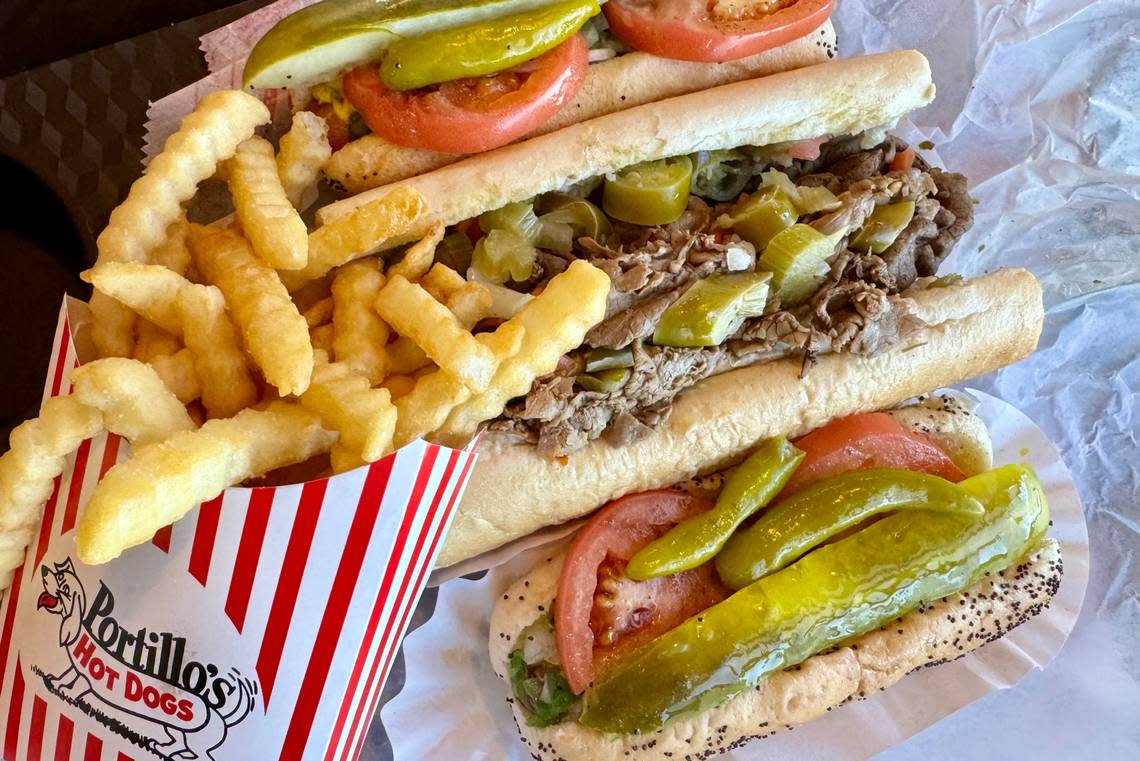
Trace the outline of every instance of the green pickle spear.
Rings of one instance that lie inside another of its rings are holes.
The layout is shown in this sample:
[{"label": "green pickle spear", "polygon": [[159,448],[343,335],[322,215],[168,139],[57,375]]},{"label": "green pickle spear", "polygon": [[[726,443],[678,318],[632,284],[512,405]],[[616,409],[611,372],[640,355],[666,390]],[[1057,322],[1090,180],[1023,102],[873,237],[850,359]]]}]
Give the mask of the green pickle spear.
[{"label": "green pickle spear", "polygon": [[985,510],[978,500],[956,485],[937,476],[908,470],[883,468],[855,471],[820,481],[778,502],[749,527],[731,537],[715,560],[720,577],[731,589],[739,589],[790,564],[805,553],[845,530],[881,513],[906,509],[981,515]]},{"label": "green pickle spear", "polygon": [[381,65],[380,73],[385,85],[394,90],[408,90],[463,78],[483,76],[505,70],[537,57],[561,43],[579,30],[586,21],[600,10],[597,0],[566,0],[525,13],[491,19],[454,29],[444,30],[398,40],[389,45]]},{"label": "green pickle spear", "polygon": [[469,0],[459,3],[452,0],[398,0],[392,3],[373,0],[323,0],[287,16],[272,27],[255,45],[243,70],[243,87],[252,89],[311,86],[331,79],[347,67],[378,59],[391,43],[399,39],[462,26],[542,7],[549,4],[549,0]]},{"label": "green pickle spear", "polygon": [[639,551],[626,566],[626,575],[639,581],[684,571],[701,565],[717,554],[742,522],[766,504],[779,492],[806,455],[785,438],[781,437],[766,441],[730,474],[716,502],[714,508],[679,524],[668,532]]},{"label": "green pickle spear", "polygon": [[692,162],[686,155],[638,164],[623,170],[605,181],[602,199],[603,208],[606,214],[622,221],[642,225],[668,224],[678,219],[687,207],[689,201],[692,170]]},{"label": "green pickle spear", "polygon": [[959,591],[1023,558],[1046,533],[1049,514],[1044,492],[1032,469],[1022,464],[1001,467],[969,479],[958,485],[987,506],[982,517],[920,510],[887,516],[846,538],[820,548],[784,569],[761,579],[687,621],[622,660],[584,693],[584,709],[579,722],[600,731],[623,733],[654,731],[676,716],[717,706],[774,672],[800,663],[814,654],[876,628],[930,601]]},{"label": "green pickle spear", "polygon": [[706,277],[693,283],[678,300],[663,313],[654,331],[653,342],[658,345],[684,347],[717,346],[738,330],[746,318],[762,315],[767,299],[771,274],[767,272],[740,272]]}]

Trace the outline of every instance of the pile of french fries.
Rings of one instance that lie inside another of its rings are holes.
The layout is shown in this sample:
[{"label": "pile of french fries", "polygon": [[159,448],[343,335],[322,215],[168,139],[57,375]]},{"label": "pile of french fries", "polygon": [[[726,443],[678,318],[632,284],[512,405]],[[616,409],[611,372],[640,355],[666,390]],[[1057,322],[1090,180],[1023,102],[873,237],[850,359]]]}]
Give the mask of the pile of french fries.
[{"label": "pile of french fries", "polygon": [[[93,286],[91,335],[101,357],[72,372],[73,393],[46,401],[37,417],[15,429],[0,466],[0,582],[6,587],[39,523],[42,507],[71,454],[83,440],[108,430],[129,440],[132,455],[105,474],[79,518],[78,555],[86,563],[107,562],[229,487],[302,462],[305,478],[343,472],[375,461],[419,437],[459,445],[557,363],[603,315],[610,280],[587,262],[575,262],[536,296],[503,313],[488,287],[433,261],[444,228],[416,192],[402,186],[351,214],[310,231],[300,215],[314,196],[322,166],[331,155],[325,121],[309,113],[297,113],[276,154],[271,143],[254,133],[271,119],[263,102],[237,90],[206,95],[133,186],[98,239],[98,260],[82,277]],[[186,222],[184,207],[211,176],[226,181],[235,214],[208,226]]]}]

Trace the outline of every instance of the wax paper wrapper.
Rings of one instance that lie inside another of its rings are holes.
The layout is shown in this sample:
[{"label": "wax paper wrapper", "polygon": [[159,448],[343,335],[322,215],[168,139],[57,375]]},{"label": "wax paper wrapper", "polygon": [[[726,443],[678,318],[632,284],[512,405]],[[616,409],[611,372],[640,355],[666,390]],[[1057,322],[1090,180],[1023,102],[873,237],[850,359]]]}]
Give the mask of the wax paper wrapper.
[{"label": "wax paper wrapper", "polygon": [[[980,403],[976,411],[987,424],[993,438],[996,463],[1025,461],[1034,467],[1047,491],[1053,519],[1050,535],[1060,541],[1065,565],[1061,586],[1050,607],[1006,636],[957,661],[908,675],[899,684],[860,702],[845,705],[792,732],[779,732],[721,757],[729,761],[783,761],[790,758],[858,761],[892,746],[989,692],[1010,686],[1033,668],[1044,668],[1058,652],[1077,619],[1088,578],[1088,538],[1081,506],[1071,475],[1042,431],[1013,406],[977,391]],[[515,733],[506,684],[493,673],[486,653],[490,611],[505,589],[566,540],[534,548],[497,567],[477,582],[460,578],[441,586],[433,618],[404,641],[407,681],[403,691],[384,707],[381,716],[397,761],[426,758],[478,761],[482,759],[526,760],[530,755]],[[448,672],[440,678],[441,666]]]},{"label": "wax paper wrapper", "polygon": [[[0,607],[0,729],[5,761],[132,759],[313,759],[350,761],[357,758],[387,675],[474,462],[475,454],[417,442],[365,468],[293,486],[228,489],[143,545],[102,566],[86,566],[76,560],[74,538],[77,517],[101,476],[127,454],[128,444],[110,434],[82,443],[46,504],[41,528]],[[44,398],[69,392],[68,373],[84,356],[83,303],[68,300],[62,308]]]}]

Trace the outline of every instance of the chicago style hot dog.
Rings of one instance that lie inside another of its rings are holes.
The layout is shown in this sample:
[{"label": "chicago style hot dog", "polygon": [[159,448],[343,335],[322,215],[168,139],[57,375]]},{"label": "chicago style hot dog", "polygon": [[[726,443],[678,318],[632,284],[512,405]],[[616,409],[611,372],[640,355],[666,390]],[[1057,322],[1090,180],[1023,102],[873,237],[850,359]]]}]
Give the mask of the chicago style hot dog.
[{"label": "chicago style hot dog", "polygon": [[1056,541],[1046,537],[1050,511],[1033,470],[1022,464],[994,467],[985,426],[953,397],[931,397],[895,410],[839,418],[794,441],[768,439],[733,470],[618,499],[593,516],[564,552],[552,556],[508,589],[491,616],[490,653],[494,669],[508,684],[512,710],[527,750],[538,759],[631,759],[704,758],[811,720],[841,704],[889,687],[911,671],[958,658],[1011,630],[1043,609],[1059,586],[1062,559]]}]

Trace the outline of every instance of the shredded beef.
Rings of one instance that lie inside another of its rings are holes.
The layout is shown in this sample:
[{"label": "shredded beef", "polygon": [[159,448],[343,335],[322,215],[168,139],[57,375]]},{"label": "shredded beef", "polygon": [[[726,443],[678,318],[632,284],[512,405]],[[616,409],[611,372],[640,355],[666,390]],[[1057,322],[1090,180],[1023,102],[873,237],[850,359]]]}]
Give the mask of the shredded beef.
[{"label": "shredded beef", "polygon": [[[536,381],[528,395],[512,402],[490,429],[513,433],[535,444],[544,457],[565,455],[600,437],[615,445],[627,444],[647,434],[669,415],[675,396],[704,378],[738,367],[789,356],[801,356],[805,373],[819,354],[845,352],[869,356],[897,344],[922,326],[904,292],[919,278],[931,276],[972,221],[973,211],[964,176],[931,168],[919,158],[911,169],[890,172],[889,163],[904,144],[892,138],[870,151],[859,150],[857,137],[826,143],[819,160],[794,162],[787,174],[801,184],[828,187],[840,197],[840,209],[805,220],[822,233],[859,229],[878,205],[914,199],[916,215],[888,250],[879,255],[856,252],[841,246],[831,260],[827,278],[806,304],[783,310],[774,299],[764,315],[749,320],[721,346],[696,348],[659,347],[646,342],[660,317],[693,280],[728,270],[728,245],[709,230],[719,211],[694,198],[682,219],[670,225],[648,228],[615,224],[613,233],[602,241],[586,238],[578,240],[579,253],[609,274],[612,283],[606,318],[587,335],[587,347],[633,348],[633,366],[629,380],[614,392],[591,392],[574,384],[584,370],[586,347],[565,356],[554,373]],[[542,259],[540,267],[554,269],[558,264]]]},{"label": "shredded beef", "polygon": [[610,275],[612,287],[608,297],[606,318],[587,335],[586,344],[592,347],[624,348],[637,339],[648,337],[661,314],[678,298],[686,287],[697,279],[728,271],[730,247],[743,248],[754,260],[755,253],[751,245],[738,239],[720,240],[708,230],[713,217],[710,209],[701,199],[693,197],[684,216],[670,225],[647,228],[620,224],[604,243],[590,238],[583,238],[578,241],[588,260]]}]

